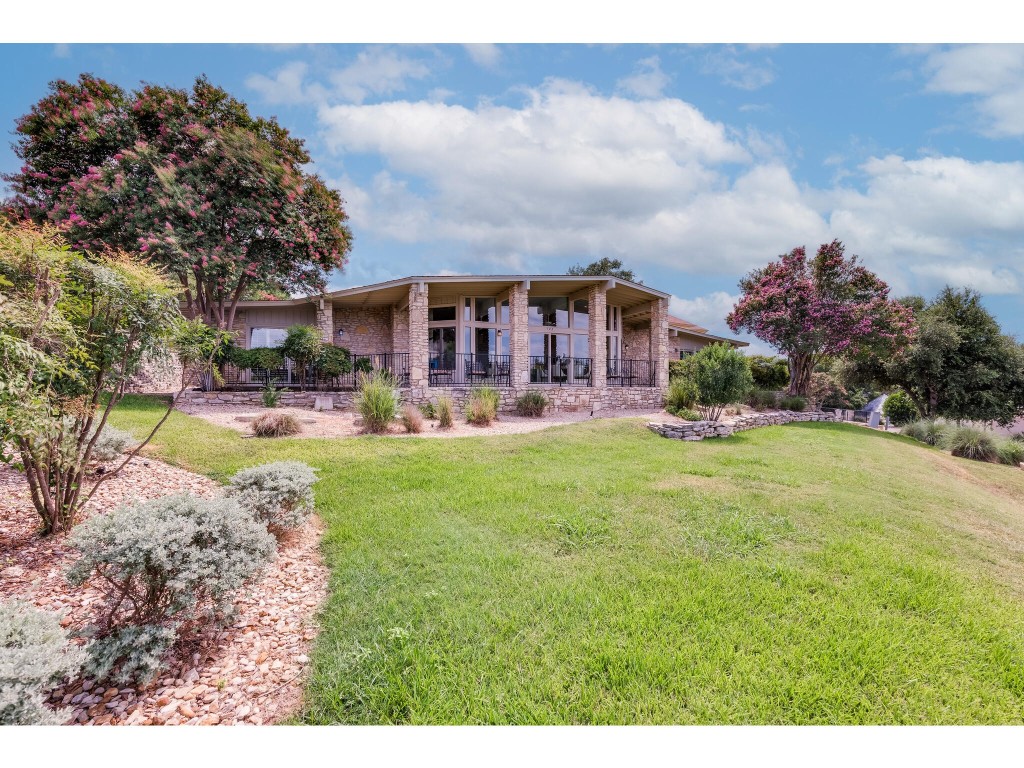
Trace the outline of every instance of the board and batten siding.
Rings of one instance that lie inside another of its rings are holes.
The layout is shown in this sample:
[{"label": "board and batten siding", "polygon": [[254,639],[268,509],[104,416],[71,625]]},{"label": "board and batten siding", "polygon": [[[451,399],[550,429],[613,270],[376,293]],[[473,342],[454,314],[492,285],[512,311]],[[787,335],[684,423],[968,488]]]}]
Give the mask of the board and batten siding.
[{"label": "board and batten siding", "polygon": [[244,318],[238,318],[243,321],[235,324],[236,330],[241,323],[243,335],[240,341],[243,348],[248,348],[252,328],[277,328],[286,329],[295,325],[316,325],[316,316],[315,305],[311,304],[274,307],[252,307],[245,309]]}]

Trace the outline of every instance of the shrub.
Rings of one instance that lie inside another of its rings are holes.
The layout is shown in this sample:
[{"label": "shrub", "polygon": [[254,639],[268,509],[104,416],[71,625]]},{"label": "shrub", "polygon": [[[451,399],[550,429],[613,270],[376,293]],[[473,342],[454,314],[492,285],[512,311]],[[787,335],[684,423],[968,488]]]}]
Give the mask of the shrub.
[{"label": "shrub", "polygon": [[103,429],[97,438],[90,458],[100,461],[112,461],[120,455],[134,449],[138,443],[129,432],[107,425]]},{"label": "shrub", "polygon": [[466,418],[468,422],[477,426],[486,426],[496,419],[500,396],[496,389],[488,387],[482,387],[472,389],[466,408]]},{"label": "shrub", "polygon": [[995,438],[991,432],[967,425],[953,427],[946,434],[943,441],[943,447],[947,448],[955,456],[981,461],[995,461],[998,457]]},{"label": "shrub", "polygon": [[408,433],[420,434],[423,429],[423,415],[418,408],[410,404],[407,404],[402,407],[400,419],[403,426]]},{"label": "shrub", "polygon": [[233,498],[204,499],[184,493],[119,508],[107,514],[94,516],[74,529],[68,542],[82,554],[67,572],[71,583],[78,586],[92,577],[105,594],[106,604],[98,613],[102,621],[91,629],[99,639],[89,647],[88,671],[98,677],[122,683],[142,682],[157,671],[161,654],[175,641],[183,627],[213,620],[225,621],[233,612],[233,593],[267,565],[275,552],[275,540],[263,524]]},{"label": "shrub", "polygon": [[720,418],[724,407],[745,398],[752,385],[751,374],[744,356],[726,343],[716,343],[704,347],[686,361],[692,365],[692,374],[697,393],[696,403],[698,408],[707,419],[716,421]]},{"label": "shrub", "polygon": [[67,633],[60,625],[59,616],[36,609],[32,605],[18,601],[0,601],[0,725],[60,725],[71,716],[68,710],[51,710],[44,704],[48,690],[66,678],[77,676],[85,655],[81,649],[68,643]]},{"label": "shrub", "polygon": [[779,402],[779,407],[783,410],[798,412],[806,410],[807,402],[804,397],[797,395],[789,395],[781,398]]},{"label": "shrub", "polygon": [[1012,466],[1019,466],[1024,460],[1024,443],[1011,439],[998,442],[996,450],[997,452],[997,458],[1000,463]]},{"label": "shrub", "polygon": [[255,347],[248,349],[233,347],[227,355],[227,360],[238,368],[261,371],[269,377],[269,371],[284,367],[284,356],[279,348],[271,347]]},{"label": "shrub", "polygon": [[1020,433],[1016,433],[1011,435],[1010,439],[1014,441],[1024,443],[1024,432]]},{"label": "shrub", "polygon": [[256,519],[275,529],[298,528],[304,523],[314,506],[313,485],[316,481],[316,470],[303,462],[295,461],[280,461],[243,469],[232,477],[227,488],[227,496],[233,498],[246,510],[252,513]]},{"label": "shrub", "polygon": [[343,347],[338,347],[325,343],[316,362],[318,374],[326,378],[334,378],[345,375],[352,371],[353,365],[349,350]]},{"label": "shrub", "polygon": [[454,425],[454,405],[452,399],[446,396],[442,396],[438,398],[436,407],[439,424],[437,425],[442,429],[451,429]]},{"label": "shrub", "polygon": [[776,391],[788,386],[790,379],[788,363],[785,359],[760,355],[754,355],[746,358],[747,363],[750,370],[754,387],[761,390],[771,390]]},{"label": "shrub", "polygon": [[883,415],[889,418],[892,423],[899,426],[912,422],[919,417],[918,409],[909,395],[901,390],[897,390],[886,398],[882,410]]},{"label": "shrub", "polygon": [[670,381],[676,378],[691,378],[691,364],[690,362],[692,355],[680,360],[669,360],[669,377]]},{"label": "shrub", "polygon": [[776,407],[777,395],[775,391],[760,389],[756,389],[751,392],[746,402],[752,407],[758,410],[763,410]]},{"label": "shrub", "polygon": [[423,417],[432,420],[437,418],[436,408],[432,400],[418,406]]},{"label": "shrub", "polygon": [[692,409],[697,399],[697,390],[695,382],[688,376],[679,376],[670,379],[669,384],[665,397],[665,407],[670,413],[675,409]]},{"label": "shrub", "polygon": [[549,403],[547,399],[543,393],[537,390],[528,390],[521,395],[516,401],[516,413],[521,416],[530,417],[541,417]]},{"label": "shrub", "polygon": [[261,392],[261,396],[262,404],[267,408],[276,408],[280,402],[281,396],[283,390],[274,387],[268,383]]},{"label": "shrub", "polygon": [[365,429],[372,433],[385,433],[398,413],[400,402],[397,379],[387,370],[379,369],[370,373],[359,373],[359,387],[354,403],[363,420]]},{"label": "shrub", "polygon": [[256,417],[252,423],[253,434],[258,437],[282,437],[296,434],[301,431],[301,426],[298,420],[294,415],[287,413],[264,413]]}]

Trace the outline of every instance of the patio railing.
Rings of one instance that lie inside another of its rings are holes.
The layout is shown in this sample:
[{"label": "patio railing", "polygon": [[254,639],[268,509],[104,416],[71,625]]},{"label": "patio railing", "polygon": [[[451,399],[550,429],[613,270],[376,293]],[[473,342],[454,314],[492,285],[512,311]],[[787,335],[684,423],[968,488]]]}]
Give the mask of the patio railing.
[{"label": "patio railing", "polygon": [[607,386],[636,387],[655,387],[655,369],[649,360],[628,359],[608,360],[606,378]]},{"label": "patio railing", "polygon": [[244,389],[261,388],[270,385],[278,388],[343,391],[356,389],[360,372],[368,373],[377,370],[386,370],[391,372],[399,382],[399,386],[409,386],[409,353],[378,353],[362,355],[352,355],[352,370],[340,376],[333,377],[325,376],[314,367],[308,367],[303,381],[300,377],[298,370],[289,360],[284,367],[273,369],[241,369],[229,364],[223,367],[224,389]]},{"label": "patio railing", "polygon": [[590,358],[575,358],[559,356],[550,357],[540,356],[530,356],[529,361],[530,380],[531,384],[552,384],[560,386],[592,386],[592,362]]},{"label": "patio railing", "polygon": [[461,387],[490,386],[507,387],[511,386],[511,360],[509,355],[500,355],[469,353],[448,353],[439,355],[433,355],[429,358],[428,383],[429,387]]}]

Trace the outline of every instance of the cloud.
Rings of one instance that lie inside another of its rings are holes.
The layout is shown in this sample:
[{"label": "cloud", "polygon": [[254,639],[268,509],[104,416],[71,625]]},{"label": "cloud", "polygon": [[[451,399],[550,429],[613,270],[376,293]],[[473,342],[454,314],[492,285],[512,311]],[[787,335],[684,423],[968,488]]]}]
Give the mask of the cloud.
[{"label": "cloud", "polygon": [[977,266],[968,264],[925,264],[911,267],[911,271],[921,278],[924,285],[932,288],[928,293],[934,292],[943,285],[950,285],[956,287],[971,287],[983,294],[1002,295],[1020,293],[1020,282],[1016,274],[1007,269],[995,269],[982,265]]},{"label": "cloud", "polygon": [[929,77],[926,89],[932,92],[974,97],[972,105],[978,116],[980,132],[991,137],[1011,137],[1024,135],[1024,45],[1003,45],[988,44],[959,46],[932,51],[925,58],[925,70]]},{"label": "cloud", "polygon": [[268,103],[290,105],[324,100],[327,94],[323,86],[316,83],[306,84],[305,79],[308,72],[308,66],[305,62],[295,61],[284,65],[271,77],[261,74],[250,75],[245,82],[247,87],[257,92]]},{"label": "cloud", "polygon": [[405,90],[408,81],[424,79],[430,75],[431,69],[421,60],[405,56],[387,48],[371,47],[362,51],[357,55],[356,60],[344,68],[331,73],[329,79],[336,93],[347,100],[361,104],[369,95],[388,95]]},{"label": "cloud", "polygon": [[673,295],[670,299],[669,310],[671,314],[707,328],[713,332],[727,332],[725,318],[739,300],[739,295],[733,295],[723,291],[717,291],[710,294],[692,299],[681,298]]},{"label": "cloud", "polygon": [[486,43],[479,44],[463,44],[467,54],[471,59],[476,64],[487,69],[495,69],[500,62],[502,57],[502,52],[498,45]]},{"label": "cloud", "polygon": [[56,58],[65,59],[71,57],[71,46],[66,43],[58,43],[53,46],[52,55]]},{"label": "cloud", "polygon": [[309,82],[310,68],[306,62],[294,61],[283,66],[272,75],[252,74],[245,81],[246,86],[255,91],[268,103],[290,105],[306,103],[324,103],[333,98],[339,98],[348,102],[361,103],[371,96],[395,94],[406,89],[410,80],[420,80],[430,76],[431,70],[423,60],[411,58],[384,47],[373,46],[360,51],[352,62],[343,68],[330,70],[325,73],[326,85],[318,81]]},{"label": "cloud", "polygon": [[[325,142],[335,153],[379,155],[387,168],[389,183],[378,178],[367,192],[379,206],[368,225],[401,241],[447,239],[465,243],[473,253],[501,257],[521,254],[533,259],[625,255],[632,259],[708,271],[735,265],[741,269],[790,242],[796,234],[826,230],[822,217],[800,200],[800,192],[782,165],[753,166],[730,183],[729,172],[752,162],[752,154],[724,125],[710,121],[691,105],[678,99],[634,100],[599,94],[578,83],[551,79],[538,88],[525,90],[525,103],[519,108],[483,103],[473,108],[424,101],[335,106],[319,111]],[[399,179],[416,182],[396,187]]]},{"label": "cloud", "polygon": [[775,68],[770,59],[766,58],[754,61],[734,46],[725,46],[709,52],[705,55],[701,64],[701,71],[705,74],[717,76],[724,84],[743,90],[756,90],[772,83],[776,76]]},{"label": "cloud", "polygon": [[660,67],[659,57],[653,56],[640,60],[637,64],[632,75],[618,80],[615,88],[620,92],[634,95],[640,98],[649,99],[659,98],[671,80],[670,76],[663,72]]}]

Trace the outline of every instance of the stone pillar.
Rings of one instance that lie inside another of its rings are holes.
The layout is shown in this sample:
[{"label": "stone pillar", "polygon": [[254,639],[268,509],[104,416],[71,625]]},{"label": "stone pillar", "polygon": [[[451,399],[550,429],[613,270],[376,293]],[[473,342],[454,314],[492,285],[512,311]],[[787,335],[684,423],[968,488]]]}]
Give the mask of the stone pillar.
[{"label": "stone pillar", "polygon": [[509,289],[510,357],[511,384],[514,389],[526,388],[529,384],[529,337],[528,314],[528,292],[524,283],[516,283]]},{"label": "stone pillar", "polygon": [[428,305],[428,290],[426,284],[422,284],[422,292],[419,284],[413,283],[409,289],[408,326],[408,339],[410,386],[416,394],[418,389],[423,391],[418,394],[426,397],[426,390],[429,384],[428,378],[429,368]]},{"label": "stone pillar", "polygon": [[655,372],[655,386],[662,390],[666,390],[668,385],[668,299],[657,299],[651,302],[650,341],[650,360]]},{"label": "stone pillar", "polygon": [[329,345],[334,343],[333,303],[328,299],[320,298],[316,313],[316,323],[321,332],[322,340]]},{"label": "stone pillar", "polygon": [[603,389],[606,385],[607,363],[606,309],[607,303],[607,286],[605,282],[588,288],[588,297],[589,323],[588,330],[590,355],[592,360],[592,386]]}]

